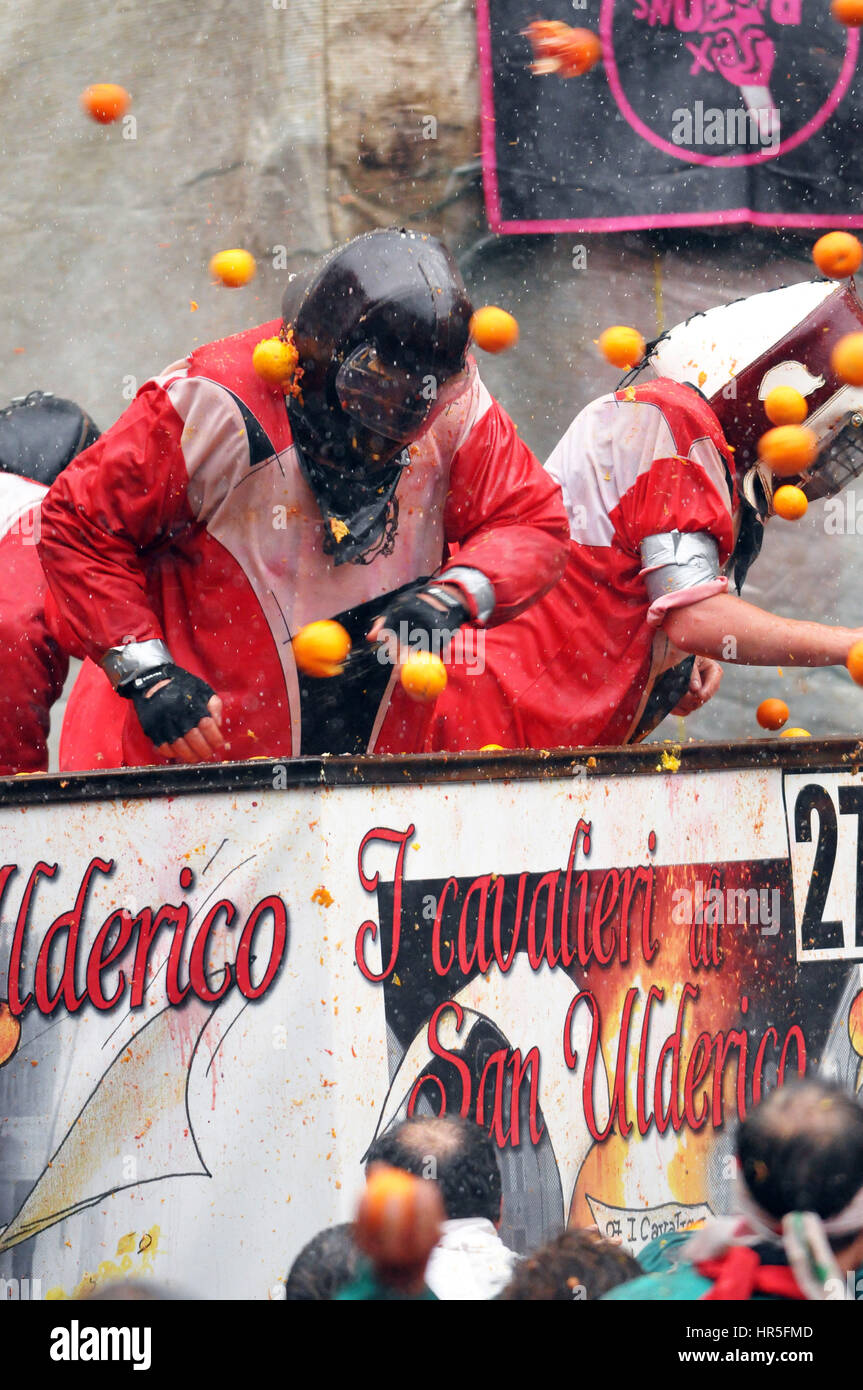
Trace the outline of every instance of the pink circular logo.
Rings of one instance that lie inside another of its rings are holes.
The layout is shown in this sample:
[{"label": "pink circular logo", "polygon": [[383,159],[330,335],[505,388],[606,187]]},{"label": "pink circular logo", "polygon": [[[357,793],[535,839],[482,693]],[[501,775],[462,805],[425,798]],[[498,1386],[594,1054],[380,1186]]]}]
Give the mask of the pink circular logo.
[{"label": "pink circular logo", "polygon": [[[654,147],[686,163],[715,167],[756,165],[785,155],[810,139],[833,114],[852,82],[860,43],[857,29],[845,31],[830,17],[827,5],[817,18],[803,16],[803,0],[625,0],[602,0],[599,27],[608,82],[620,111],[633,130]],[[697,145],[759,145],[744,152],[709,154]],[[822,92],[813,96],[812,63],[822,68]],[[625,26],[625,43],[620,61],[615,46]],[[796,71],[802,59],[809,63],[805,82]],[[635,51],[639,63],[626,72],[627,57]],[[658,126],[667,124],[667,136]],[[657,79],[651,88],[650,73]]]}]

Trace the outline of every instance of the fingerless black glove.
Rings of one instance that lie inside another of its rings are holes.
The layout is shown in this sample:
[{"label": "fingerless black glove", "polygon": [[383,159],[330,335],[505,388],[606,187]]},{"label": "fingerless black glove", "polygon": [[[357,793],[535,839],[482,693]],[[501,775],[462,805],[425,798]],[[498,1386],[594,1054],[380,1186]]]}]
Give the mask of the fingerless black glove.
[{"label": "fingerless black glove", "polygon": [[[127,680],[117,687],[117,694],[132,701],[143,731],[156,747],[175,742],[197,727],[200,721],[209,715],[208,704],[215,692],[206,682],[175,664],[166,663]],[[170,682],[148,697],[147,692],[162,681]]]},{"label": "fingerless black glove", "polygon": [[[400,624],[406,623],[408,631],[408,642],[411,635],[417,632],[441,634],[445,638],[451,638],[471,617],[470,610],[461,600],[435,583],[426,583],[400,594],[381,615],[386,628],[401,640]],[[443,611],[428,600],[430,595],[446,606]]]}]

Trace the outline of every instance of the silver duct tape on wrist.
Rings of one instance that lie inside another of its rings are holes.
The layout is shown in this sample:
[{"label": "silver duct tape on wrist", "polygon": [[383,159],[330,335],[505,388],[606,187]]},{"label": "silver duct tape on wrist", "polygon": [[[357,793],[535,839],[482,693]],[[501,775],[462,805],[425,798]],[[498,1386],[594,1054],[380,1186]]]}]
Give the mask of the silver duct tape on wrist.
[{"label": "silver duct tape on wrist", "polygon": [[457,584],[471,596],[477,608],[477,621],[485,625],[494,611],[496,600],[493,585],[481,571],[468,566],[455,566],[436,576],[436,582],[441,584],[450,583]]},{"label": "silver duct tape on wrist", "polygon": [[640,575],[644,578],[649,598],[653,602],[669,594],[689,589],[719,577],[720,571],[718,543],[707,533],[684,533],[673,531],[645,538],[640,546],[643,565]]},{"label": "silver duct tape on wrist", "polygon": [[163,664],[172,662],[172,657],[166,645],[158,638],[129,644],[109,649],[100,663],[115,690],[123,683],[136,676]]}]

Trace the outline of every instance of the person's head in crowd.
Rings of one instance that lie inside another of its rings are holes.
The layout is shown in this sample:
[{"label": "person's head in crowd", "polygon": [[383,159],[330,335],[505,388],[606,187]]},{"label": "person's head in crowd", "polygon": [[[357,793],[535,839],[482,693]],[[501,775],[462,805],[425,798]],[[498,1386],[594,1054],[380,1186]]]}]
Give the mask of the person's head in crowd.
[{"label": "person's head in crowd", "polygon": [[836,1085],[813,1079],[790,1083],[774,1091],[740,1123],[736,1144],[745,1207],[751,1202],[764,1223],[780,1227],[794,1214],[812,1214],[818,1219],[838,1265],[845,1271],[863,1265],[863,1108],[848,1091]]},{"label": "person's head in crowd", "polygon": [[641,1265],[650,1272],[603,1295],[610,1301],[659,1301],[850,1300],[858,1296],[856,1270],[863,1265],[863,1109],[853,1095],[835,1084],[812,1078],[790,1082],[770,1092],[740,1122],[735,1142],[739,1179],[730,1214],[710,1217],[692,1233],[657,1238],[639,1256]]},{"label": "person's head in crowd", "polygon": [[303,1248],[294,1260],[285,1282],[285,1299],[289,1301],[330,1301],[336,1292],[353,1281],[357,1276],[362,1256],[354,1242],[351,1223],[342,1223],[318,1232]]},{"label": "person's head in crowd", "polygon": [[483,1127],[464,1117],[446,1115],[438,1117],[414,1117],[392,1127],[375,1141],[368,1155],[369,1164],[378,1161],[435,1183],[438,1187],[446,1216],[437,1245],[432,1252],[425,1271],[426,1285],[438,1299],[460,1301],[493,1299],[509,1281],[518,1258],[499,1235],[502,1211],[502,1184],[495,1143]]},{"label": "person's head in crowd", "polygon": [[620,1284],[640,1276],[643,1272],[634,1257],[619,1245],[603,1239],[588,1231],[571,1229],[545,1244],[519,1263],[510,1282],[497,1298],[504,1301],[574,1301],[595,1299]]},{"label": "person's head in crowd", "polygon": [[447,1115],[440,1117],[417,1117],[409,1119],[389,1129],[375,1140],[367,1156],[367,1163],[382,1162],[417,1176],[436,1180],[439,1186],[447,1219],[451,1221],[472,1218],[487,1219],[497,1226],[500,1222],[502,1195],[501,1175],[494,1142],[486,1131],[472,1120],[458,1116]]}]

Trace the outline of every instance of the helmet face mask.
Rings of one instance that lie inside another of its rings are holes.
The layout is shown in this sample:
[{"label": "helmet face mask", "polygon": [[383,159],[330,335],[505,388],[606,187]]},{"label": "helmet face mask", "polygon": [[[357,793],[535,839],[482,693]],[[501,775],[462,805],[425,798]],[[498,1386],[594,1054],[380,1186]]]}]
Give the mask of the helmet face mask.
[{"label": "helmet face mask", "polygon": [[810,501],[834,497],[863,474],[863,411],[855,410],[846,414],[838,427],[833,430],[820,450],[814,468],[800,478],[799,485]]},{"label": "helmet face mask", "polygon": [[385,361],[372,343],[365,343],[353,351],[340,366],[336,376],[335,387],[340,406],[354,421],[375,434],[403,446],[418,436],[445,407],[455,399],[468,384],[464,373],[455,373],[439,390],[432,374],[422,376]]},{"label": "helmet face mask", "polygon": [[439,406],[439,387],[463,371],[468,341],[471,306],[455,262],[444,245],[426,234],[386,229],[362,235],[330,255],[317,270],[290,282],[283,300],[283,317],[292,329],[303,369],[302,401],[290,400],[289,409],[301,447],[317,464],[359,477],[378,471],[426,428]]},{"label": "helmet face mask", "polygon": [[321,264],[289,281],[282,303],[283,322],[291,329],[302,370],[301,393],[285,398],[301,467],[324,518],[323,548],[339,563],[367,563],[393,549],[398,521],[397,487],[409,457],[406,446],[428,429],[438,414],[464,391],[470,379],[465,369],[472,307],[454,259],[443,244],[427,234],[393,229],[366,233],[334,251]]}]

